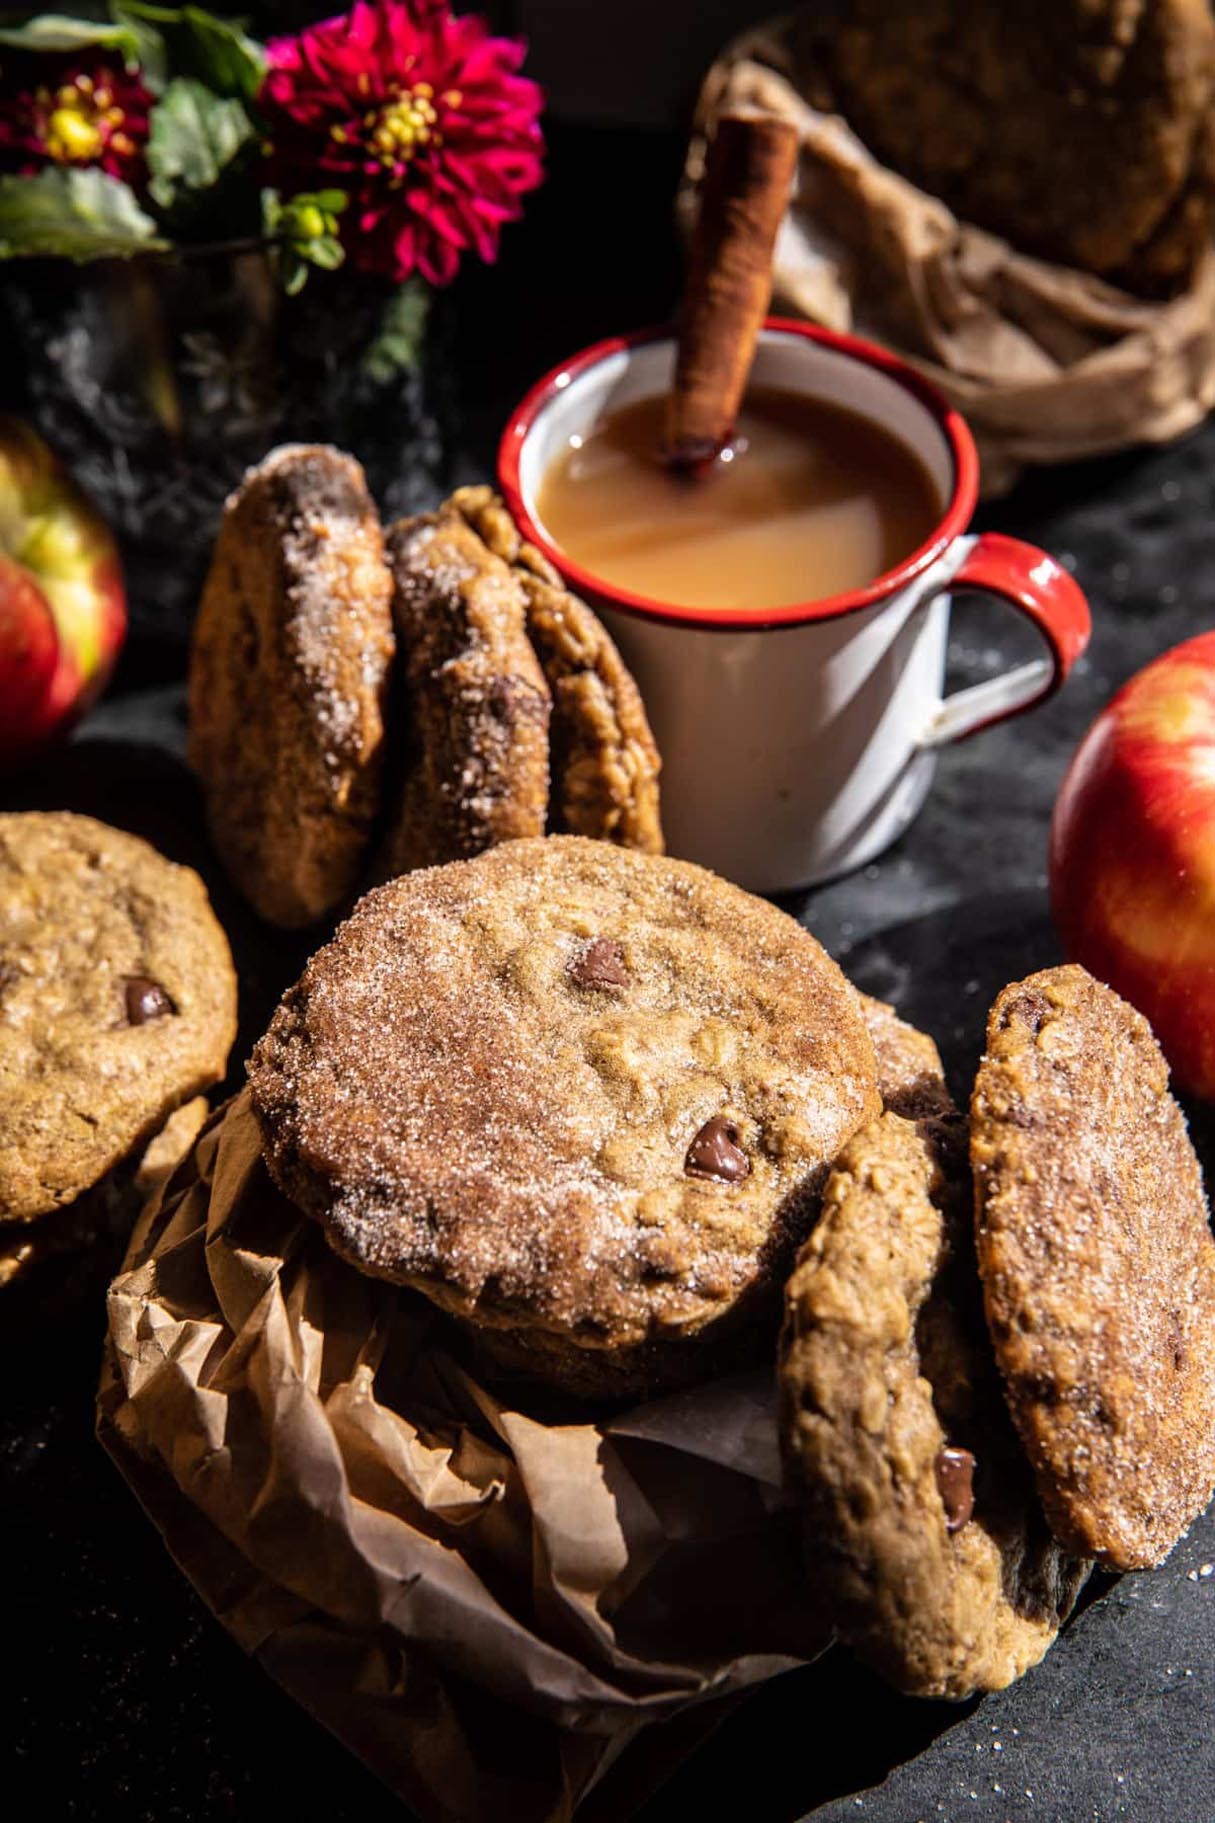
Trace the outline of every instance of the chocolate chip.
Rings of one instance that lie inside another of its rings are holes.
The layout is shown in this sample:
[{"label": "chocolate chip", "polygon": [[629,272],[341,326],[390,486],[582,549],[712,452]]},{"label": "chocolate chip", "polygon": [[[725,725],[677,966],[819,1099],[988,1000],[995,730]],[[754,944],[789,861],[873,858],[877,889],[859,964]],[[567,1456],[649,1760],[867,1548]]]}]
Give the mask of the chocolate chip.
[{"label": "chocolate chip", "polygon": [[125,1005],[128,1024],[137,1026],[174,1013],[176,1009],[172,1001],[160,984],[150,978],[142,976],[126,977],[125,986]]},{"label": "chocolate chip", "polygon": [[967,1449],[945,1445],[938,1452],[935,1467],[937,1484],[945,1510],[947,1532],[953,1534],[963,1528],[974,1514],[973,1476],[976,1464],[975,1456]]},{"label": "chocolate chip", "polygon": [[731,1183],[739,1181],[750,1173],[750,1161],[739,1145],[739,1129],[734,1122],[723,1116],[713,1116],[696,1134],[687,1151],[684,1168],[687,1174]]},{"label": "chocolate chip", "polygon": [[0,996],[8,988],[16,984],[20,976],[20,971],[16,965],[0,957]]},{"label": "chocolate chip", "polygon": [[630,980],[621,945],[614,939],[599,937],[593,940],[569,966],[569,979],[579,988],[615,990],[628,986]]}]

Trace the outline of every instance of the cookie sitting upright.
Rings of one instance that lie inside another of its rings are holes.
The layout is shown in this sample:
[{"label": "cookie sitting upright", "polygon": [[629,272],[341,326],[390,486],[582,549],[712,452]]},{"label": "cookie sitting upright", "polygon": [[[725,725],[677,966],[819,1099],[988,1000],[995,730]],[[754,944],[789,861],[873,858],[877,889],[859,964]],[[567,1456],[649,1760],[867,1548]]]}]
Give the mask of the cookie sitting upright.
[{"label": "cookie sitting upright", "polygon": [[970,1231],[965,1124],[942,1103],[936,1113],[916,1122],[888,1112],[849,1141],[827,1183],[822,1214],[788,1282],[780,1361],[782,1436],[789,1477],[802,1506],[807,1570],[825,1617],[865,1661],[905,1693],[959,1699],[1005,1686],[1042,1658],[1070,1611],[1089,1568],[1052,1539],[1001,1397],[984,1326]]},{"label": "cookie sitting upright", "polygon": [[1048,969],[1004,989],[992,1010],[972,1104],[972,1152],[976,1189],[977,1252],[991,1334],[1011,1413],[1037,1478],[1040,1496],[1056,1537],[1114,1569],[1160,1563],[1210,1498],[1215,1479],[1215,1253],[1201,1174],[1181,1111],[1169,1093],[1167,1065],[1143,1016],[1078,966]]},{"label": "cookie sitting upright", "polygon": [[548,801],[550,693],[527,636],[522,594],[507,565],[487,548],[466,521],[447,504],[438,511],[398,523],[387,532],[387,552],[394,585],[392,599],[398,646],[397,729],[387,828],[377,872],[384,876],[473,856],[497,842],[544,833]]},{"label": "cookie sitting upright", "polygon": [[288,928],[320,919],[357,888],[379,803],[387,688],[394,647],[380,524],[360,467],[353,459],[327,447],[297,445],[278,448],[248,474],[227,504],[194,633],[190,664],[188,757],[203,786],[210,830],[229,873],[265,919]]},{"label": "cookie sitting upright", "polygon": [[488,487],[461,488],[435,512],[398,523],[387,534],[399,655],[397,753],[379,875],[466,858],[504,840],[559,832],[587,836],[650,852],[663,850],[658,797],[659,758],[639,692],[608,633],[590,609],[564,588],[558,575],[519,534],[503,504]]},{"label": "cookie sitting upright", "polygon": [[664,852],[659,801],[660,759],[637,685],[603,624],[586,604],[565,588],[558,573],[535,547],[524,541],[500,498],[488,486],[459,489],[448,504],[462,515],[493,554],[508,564],[522,592],[527,632],[552,693],[548,832],[587,836],[654,853]]}]

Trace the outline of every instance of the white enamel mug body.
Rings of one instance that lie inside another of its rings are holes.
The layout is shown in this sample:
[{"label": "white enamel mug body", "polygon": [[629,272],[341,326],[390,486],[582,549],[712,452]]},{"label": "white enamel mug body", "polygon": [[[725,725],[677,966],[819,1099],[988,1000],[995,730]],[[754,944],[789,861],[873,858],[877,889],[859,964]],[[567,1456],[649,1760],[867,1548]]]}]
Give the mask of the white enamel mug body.
[{"label": "white enamel mug body", "polygon": [[[533,388],[508,424],[499,453],[500,485],[522,529],[602,617],[638,683],[663,760],[662,805],[668,852],[703,864],[753,891],[778,892],[823,881],[872,860],[906,829],[928,792],[938,748],[1031,707],[1058,688],[1087,643],[1091,623],[1084,596],[1066,571],[1040,550],[1000,534],[969,534],[979,466],[965,421],[913,370],[878,347],[803,324],[770,318],[760,337],[752,377],[757,384],[840,404],[871,418],[914,450],[934,482],[942,504],[940,521],[925,544],[873,584],[845,595],[765,609],[703,610],[630,594],[582,569],[548,534],[535,504],[544,473],[573,436],[584,436],[606,412],[669,388],[675,347],[667,330],[600,343],[556,368]],[[947,698],[943,696],[951,587],[988,591],[1028,617],[1043,639],[1043,657]]]}]

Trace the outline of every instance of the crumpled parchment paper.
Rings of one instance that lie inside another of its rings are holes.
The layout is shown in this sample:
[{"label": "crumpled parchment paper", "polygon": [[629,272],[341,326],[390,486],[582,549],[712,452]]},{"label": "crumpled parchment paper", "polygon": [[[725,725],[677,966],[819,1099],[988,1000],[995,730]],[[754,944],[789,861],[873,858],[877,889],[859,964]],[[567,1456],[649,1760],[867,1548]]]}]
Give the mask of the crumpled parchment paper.
[{"label": "crumpled parchment paper", "polygon": [[1207,251],[1185,291],[1164,302],[1140,299],[1096,277],[1022,254],[1003,239],[960,220],[941,202],[879,163],[841,117],[805,99],[811,89],[820,104],[830,91],[824,71],[807,68],[795,13],[736,38],[709,72],[702,87],[678,205],[685,229],[693,220],[707,134],[721,111],[753,107],[783,115],[798,125],[802,146],[797,186],[776,243],[773,308],[889,345],[935,382],[967,419],[979,445],[984,494],[1004,492],[1025,466],[1051,464],[1173,438],[1201,422],[1215,401],[1215,253]]},{"label": "crumpled parchment paper", "polygon": [[145,1210],[109,1299],[109,1329],[99,1402],[98,1433],[191,1581],[232,1635],[426,1820],[623,1818],[746,1689],[814,1655],[826,1642],[802,1591],[795,1515],[783,1502],[770,1376],[740,1375],[600,1419],[489,1390],[471,1368],[460,1338],[423,1299],[363,1276],[331,1252],[320,1230],[275,1191],[261,1162],[256,1124],[243,1094],[212,1120],[190,1156]]}]

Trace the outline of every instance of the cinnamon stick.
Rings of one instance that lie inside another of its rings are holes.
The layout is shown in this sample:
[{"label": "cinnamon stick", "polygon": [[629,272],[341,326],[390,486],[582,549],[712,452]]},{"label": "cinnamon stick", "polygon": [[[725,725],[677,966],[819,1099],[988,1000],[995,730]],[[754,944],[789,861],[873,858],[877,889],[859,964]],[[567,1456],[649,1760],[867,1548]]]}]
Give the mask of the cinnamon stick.
[{"label": "cinnamon stick", "polygon": [[691,241],[686,286],[680,317],[677,361],[667,420],[667,457],[676,466],[694,468],[712,460],[729,441],[771,295],[773,248],[796,166],[800,135],[791,121],[756,113],[722,115],[708,153],[697,222]]}]

